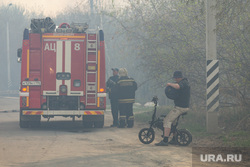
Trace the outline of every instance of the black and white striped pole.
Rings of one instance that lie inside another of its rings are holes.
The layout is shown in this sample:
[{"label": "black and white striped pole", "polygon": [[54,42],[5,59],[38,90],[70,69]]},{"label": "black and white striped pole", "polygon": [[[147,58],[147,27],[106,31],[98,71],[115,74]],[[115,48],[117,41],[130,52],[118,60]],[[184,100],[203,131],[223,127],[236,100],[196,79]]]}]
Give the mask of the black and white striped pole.
[{"label": "black and white striped pole", "polygon": [[207,9],[206,18],[206,65],[207,63],[206,70],[207,76],[206,82],[207,88],[207,111],[206,120],[207,132],[212,133],[217,133],[218,131],[218,122],[219,100],[219,61],[217,60],[216,39],[216,0],[206,0],[206,11]]},{"label": "black and white striped pole", "polygon": [[207,60],[207,112],[218,112],[219,108],[219,61],[217,60]]}]

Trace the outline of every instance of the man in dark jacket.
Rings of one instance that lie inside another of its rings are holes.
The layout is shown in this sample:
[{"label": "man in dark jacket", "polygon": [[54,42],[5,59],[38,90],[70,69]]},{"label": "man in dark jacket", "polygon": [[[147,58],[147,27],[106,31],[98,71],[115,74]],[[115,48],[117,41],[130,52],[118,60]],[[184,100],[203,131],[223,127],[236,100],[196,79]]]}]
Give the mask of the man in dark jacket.
[{"label": "man in dark jacket", "polygon": [[[175,106],[173,110],[172,109],[164,119],[163,123],[164,131],[164,136],[162,141],[156,144],[156,146],[166,146],[168,145],[168,140],[171,129],[171,124],[175,121],[178,116],[182,114],[187,112],[189,110],[190,94],[190,86],[188,80],[185,78],[183,78],[182,73],[181,71],[175,71],[173,75],[174,80],[175,78],[176,83],[167,83],[167,86],[170,86],[178,90],[179,91],[178,96],[174,101]],[[175,139],[171,139],[173,140],[169,142],[170,144],[174,144]]]},{"label": "man in dark jacket", "polygon": [[118,74],[119,70],[118,68],[112,68],[113,74],[114,75],[110,77],[106,83],[107,91],[109,93],[109,97],[111,106],[111,110],[113,119],[113,125],[112,123],[111,127],[117,127],[118,125],[118,101],[117,96],[114,91],[114,88],[119,78]]},{"label": "man in dark jacket", "polygon": [[124,128],[127,125],[128,128],[132,128],[134,125],[133,105],[133,104],[135,101],[135,92],[137,89],[137,84],[133,78],[128,77],[128,74],[126,69],[125,68],[121,68],[120,70],[119,68],[119,78],[116,85],[116,90],[118,98],[119,108],[120,113],[119,122],[119,126],[120,128]]}]

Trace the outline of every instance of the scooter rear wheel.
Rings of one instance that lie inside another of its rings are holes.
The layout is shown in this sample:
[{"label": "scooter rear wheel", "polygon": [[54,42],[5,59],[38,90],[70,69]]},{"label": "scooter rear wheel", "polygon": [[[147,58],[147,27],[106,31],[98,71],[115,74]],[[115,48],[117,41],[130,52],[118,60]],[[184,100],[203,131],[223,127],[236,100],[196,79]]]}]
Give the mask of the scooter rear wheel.
[{"label": "scooter rear wheel", "polygon": [[142,129],[141,129],[138,135],[140,141],[144,144],[149,144],[153,142],[155,138],[155,133],[153,129],[151,128],[144,128]]}]

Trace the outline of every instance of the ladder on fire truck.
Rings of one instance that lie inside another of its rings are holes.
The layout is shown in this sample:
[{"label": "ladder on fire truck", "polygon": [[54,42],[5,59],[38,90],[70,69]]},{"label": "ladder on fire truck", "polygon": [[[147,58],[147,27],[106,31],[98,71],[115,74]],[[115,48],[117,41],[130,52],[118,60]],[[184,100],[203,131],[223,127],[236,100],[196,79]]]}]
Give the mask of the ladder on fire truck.
[{"label": "ladder on fire truck", "polygon": [[97,80],[98,54],[98,33],[95,32],[97,31],[92,30],[91,29],[87,35],[87,49],[86,64],[86,105],[96,105],[97,103],[96,98],[97,100],[97,84],[98,80]]}]

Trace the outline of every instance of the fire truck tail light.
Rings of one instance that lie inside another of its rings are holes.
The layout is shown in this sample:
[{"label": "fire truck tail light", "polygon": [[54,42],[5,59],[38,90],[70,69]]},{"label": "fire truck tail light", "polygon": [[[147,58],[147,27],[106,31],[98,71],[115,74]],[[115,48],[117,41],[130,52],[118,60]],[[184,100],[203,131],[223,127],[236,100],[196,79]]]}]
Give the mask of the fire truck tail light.
[{"label": "fire truck tail light", "polygon": [[22,106],[25,107],[26,106],[26,102],[27,98],[26,97],[22,97]]},{"label": "fire truck tail light", "polygon": [[80,110],[84,110],[85,108],[84,104],[82,103],[80,103]]},{"label": "fire truck tail light", "polygon": [[100,88],[100,92],[104,92],[104,88]]},{"label": "fire truck tail light", "polygon": [[45,110],[46,108],[47,110],[47,104],[45,103],[43,103],[41,107],[41,108]]},{"label": "fire truck tail light", "polygon": [[27,88],[25,87],[21,89],[23,90],[21,91],[26,92],[27,90]]},{"label": "fire truck tail light", "polygon": [[100,107],[104,107],[104,97],[100,97]]},{"label": "fire truck tail light", "polygon": [[104,97],[100,97],[100,102],[103,102],[104,101]]}]

